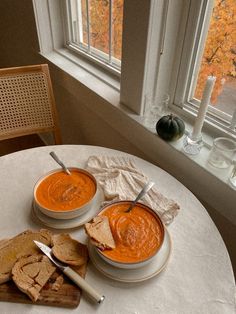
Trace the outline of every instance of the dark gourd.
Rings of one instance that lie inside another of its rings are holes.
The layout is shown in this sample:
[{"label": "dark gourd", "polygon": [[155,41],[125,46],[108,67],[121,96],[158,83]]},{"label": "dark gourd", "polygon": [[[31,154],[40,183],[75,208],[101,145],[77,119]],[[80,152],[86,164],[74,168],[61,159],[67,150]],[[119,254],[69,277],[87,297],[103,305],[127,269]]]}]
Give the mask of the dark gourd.
[{"label": "dark gourd", "polygon": [[171,114],[169,115],[163,116],[163,117],[159,119],[156,125],[156,130],[158,134],[163,140],[168,141],[174,141],[179,139],[183,136],[185,128],[185,125],[183,121],[178,117]]}]

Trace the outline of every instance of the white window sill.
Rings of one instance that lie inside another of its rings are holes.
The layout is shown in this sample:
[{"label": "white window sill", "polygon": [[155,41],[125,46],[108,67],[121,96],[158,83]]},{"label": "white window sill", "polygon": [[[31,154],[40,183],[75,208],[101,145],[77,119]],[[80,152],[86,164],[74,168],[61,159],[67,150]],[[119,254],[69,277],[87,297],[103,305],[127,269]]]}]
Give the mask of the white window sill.
[{"label": "white window sill", "polygon": [[[210,165],[208,161],[209,153],[210,155],[211,145],[214,139],[214,137],[208,133],[204,132],[202,134],[203,142],[203,146],[201,149],[199,154],[195,155],[190,155],[186,153],[183,149],[183,141],[187,134],[189,134],[192,129],[192,125],[185,119],[182,120],[184,120],[186,128],[185,135],[180,139],[176,141],[172,142],[168,142],[171,147],[172,147],[183,154],[191,160],[203,168],[209,173],[213,175],[226,184],[229,184],[229,178],[233,168],[233,165],[230,167],[226,169],[220,169]],[[148,128],[150,131],[156,134],[156,131],[154,127],[152,128]],[[233,189],[231,186],[229,188]]]},{"label": "white window sill", "polygon": [[[185,136],[192,130],[192,126],[189,122],[186,117],[183,119],[186,127],[185,134],[182,138],[176,141],[172,142],[167,142],[168,146],[169,145],[179,152],[183,154],[195,163],[202,167],[208,172],[216,177],[223,182],[228,185],[231,172],[232,172],[233,166],[229,168],[225,169],[219,169],[210,165],[208,162],[208,158],[214,138],[210,133],[203,132],[202,136],[204,144],[199,154],[194,156],[188,154],[184,152],[183,147],[183,141]],[[123,109],[130,117],[139,123],[147,129],[152,133],[158,136],[156,131],[155,126],[151,127],[146,126],[143,118],[135,114],[131,114],[127,112],[127,111]],[[170,111],[174,113],[174,110]],[[162,116],[159,116],[158,120]],[[233,188],[230,186],[231,190]]]},{"label": "white window sill", "polygon": [[119,102],[119,87],[120,89],[119,79],[111,76],[96,67],[90,66],[84,61],[75,56],[66,49],[60,49],[60,50],[42,54],[41,55],[46,59],[72,77],[77,80],[95,93],[109,102],[114,105],[117,105]]}]

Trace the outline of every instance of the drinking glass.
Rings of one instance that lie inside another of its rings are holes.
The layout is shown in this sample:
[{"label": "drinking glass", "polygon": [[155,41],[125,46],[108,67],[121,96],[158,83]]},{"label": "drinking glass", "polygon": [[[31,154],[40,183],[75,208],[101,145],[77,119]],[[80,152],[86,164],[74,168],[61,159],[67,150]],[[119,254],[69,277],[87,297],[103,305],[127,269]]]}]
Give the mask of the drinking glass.
[{"label": "drinking glass", "polygon": [[211,149],[208,161],[210,164],[217,168],[227,168],[231,166],[235,152],[236,152],[236,143],[234,140],[227,138],[223,137],[219,137],[219,138],[214,139],[212,149]]},{"label": "drinking glass", "polygon": [[154,101],[152,98],[148,93],[145,97],[144,117],[144,124],[149,127],[155,127],[157,122],[159,119],[161,117],[168,114],[169,113],[168,108],[169,100],[170,98],[168,94],[164,94],[158,97],[154,98]]},{"label": "drinking glass", "polygon": [[154,127],[155,122],[155,118],[152,113],[153,111],[153,105],[152,98],[148,93],[145,97],[144,110],[143,120],[144,124],[148,127]]},{"label": "drinking glass", "polygon": [[156,113],[161,117],[168,114],[169,112],[169,103],[170,97],[168,93],[164,94],[159,97],[155,98],[154,103],[156,109]]}]

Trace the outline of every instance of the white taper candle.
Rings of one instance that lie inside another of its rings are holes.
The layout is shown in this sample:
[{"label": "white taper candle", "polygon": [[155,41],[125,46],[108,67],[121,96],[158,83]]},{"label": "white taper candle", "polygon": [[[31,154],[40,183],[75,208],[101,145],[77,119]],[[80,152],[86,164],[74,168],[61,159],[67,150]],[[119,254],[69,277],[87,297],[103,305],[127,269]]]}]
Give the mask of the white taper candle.
[{"label": "white taper candle", "polygon": [[208,76],[205,86],[201,102],[198,112],[198,114],[193,128],[192,135],[192,139],[197,139],[201,134],[201,132],[205,117],[210,100],[211,95],[216,79],[216,77],[212,76]]}]

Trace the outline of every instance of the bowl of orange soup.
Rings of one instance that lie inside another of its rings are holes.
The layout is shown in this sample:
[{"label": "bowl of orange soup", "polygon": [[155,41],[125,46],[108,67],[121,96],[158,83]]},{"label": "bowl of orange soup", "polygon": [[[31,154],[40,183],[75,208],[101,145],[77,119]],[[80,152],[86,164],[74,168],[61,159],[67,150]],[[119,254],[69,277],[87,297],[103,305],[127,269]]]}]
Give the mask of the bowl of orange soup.
[{"label": "bowl of orange soup", "polygon": [[162,246],[165,234],[165,228],[158,214],[149,207],[141,203],[137,203],[130,212],[125,212],[131,204],[131,201],[117,201],[104,206],[99,215],[104,215],[108,217],[111,230],[116,245],[115,249],[104,250],[96,249],[101,258],[111,265],[119,268],[132,269],[138,268],[144,266],[152,261]]},{"label": "bowl of orange soup", "polygon": [[83,169],[77,168],[69,168],[71,175],[68,174],[60,168],[49,172],[37,181],[34,187],[34,205],[44,214],[50,217],[58,219],[71,219],[79,216],[85,213],[90,209],[94,202],[95,196],[97,192],[97,182],[93,175]]}]

